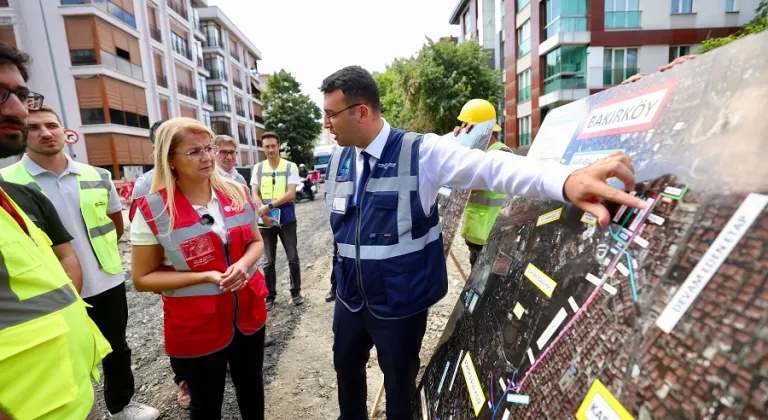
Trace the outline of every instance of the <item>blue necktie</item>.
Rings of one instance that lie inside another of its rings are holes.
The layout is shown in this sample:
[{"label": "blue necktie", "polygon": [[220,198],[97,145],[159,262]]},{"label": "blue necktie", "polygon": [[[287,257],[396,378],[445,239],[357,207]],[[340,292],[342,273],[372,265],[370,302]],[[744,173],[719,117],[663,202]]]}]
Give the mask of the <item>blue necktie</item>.
[{"label": "blue necktie", "polygon": [[369,162],[370,154],[362,150],[362,154],[364,158],[363,169],[362,175],[359,182],[357,186],[356,197],[356,201],[355,203],[359,206],[362,196],[364,192],[366,183],[369,178],[371,174],[371,170]]}]

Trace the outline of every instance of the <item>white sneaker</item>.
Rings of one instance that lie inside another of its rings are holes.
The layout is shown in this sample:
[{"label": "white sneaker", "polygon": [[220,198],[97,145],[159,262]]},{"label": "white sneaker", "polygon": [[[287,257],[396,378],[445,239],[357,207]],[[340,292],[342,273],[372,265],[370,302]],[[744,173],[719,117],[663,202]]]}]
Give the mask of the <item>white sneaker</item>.
[{"label": "white sneaker", "polygon": [[109,416],[113,419],[122,420],[156,420],[160,415],[159,411],[152,407],[142,404],[134,402],[130,402],[121,412]]}]

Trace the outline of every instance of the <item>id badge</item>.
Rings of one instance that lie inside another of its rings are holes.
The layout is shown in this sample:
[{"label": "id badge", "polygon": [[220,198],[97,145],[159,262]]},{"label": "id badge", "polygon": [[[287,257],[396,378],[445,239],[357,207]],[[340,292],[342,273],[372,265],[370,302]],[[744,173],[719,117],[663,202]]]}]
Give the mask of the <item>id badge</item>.
[{"label": "id badge", "polygon": [[346,213],[348,196],[343,195],[341,196],[334,196],[332,204],[332,212],[342,214]]}]

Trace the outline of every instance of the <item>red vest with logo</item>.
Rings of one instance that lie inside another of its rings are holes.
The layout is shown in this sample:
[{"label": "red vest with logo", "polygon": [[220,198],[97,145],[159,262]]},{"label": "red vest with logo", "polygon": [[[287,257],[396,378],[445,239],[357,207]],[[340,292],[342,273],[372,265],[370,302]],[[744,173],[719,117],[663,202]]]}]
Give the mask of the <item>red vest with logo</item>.
[{"label": "red vest with logo", "polygon": [[[249,279],[246,287],[236,292],[223,292],[214,283],[205,283],[163,292],[165,349],[168,355],[175,357],[197,357],[213,353],[226,347],[232,340],[235,327],[248,336],[264,327],[267,316],[265,301],[268,292],[261,272],[255,265],[248,271]],[[224,244],[222,240],[211,228],[212,223],[201,217],[177,187],[174,196],[175,216],[174,225],[170,228],[170,218],[165,207],[168,192],[164,189],[138,199],[138,207],[173,265],[167,269],[175,271],[193,271],[197,272],[214,271],[225,272],[230,265],[242,257],[246,248],[252,241],[252,227],[255,222],[255,207],[249,198],[243,210],[237,211],[233,208],[231,200],[219,191],[215,191],[227,231],[228,243]]]}]

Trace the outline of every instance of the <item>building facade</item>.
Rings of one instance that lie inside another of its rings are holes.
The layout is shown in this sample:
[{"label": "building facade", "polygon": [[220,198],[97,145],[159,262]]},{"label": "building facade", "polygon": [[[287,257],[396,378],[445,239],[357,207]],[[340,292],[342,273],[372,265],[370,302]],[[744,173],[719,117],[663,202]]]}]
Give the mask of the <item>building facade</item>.
[{"label": "building facade", "polygon": [[65,126],[79,133],[79,141],[67,146],[69,154],[76,160],[111,170],[115,179],[132,179],[152,164],[152,146],[148,138],[150,125],[158,120],[182,116],[200,120],[220,134],[230,135],[240,142],[239,164],[245,166],[257,163],[260,134],[264,127],[260,101],[262,87],[258,79],[257,66],[262,54],[217,7],[208,7],[204,0],[0,0],[0,40],[15,45],[31,55],[33,60],[29,85],[31,89],[44,95],[46,104],[59,111]]},{"label": "building facade", "polygon": [[493,52],[494,68],[501,70],[505,88],[503,106],[505,143],[513,147],[530,144],[547,113],[556,107],[585,97],[621,83],[625,79],[640,72],[651,73],[679,56],[694,53],[700,43],[709,37],[727,36],[737,31],[754,17],[759,0],[476,0],[459,0],[449,22],[461,26],[460,41],[481,42],[485,49]]}]

